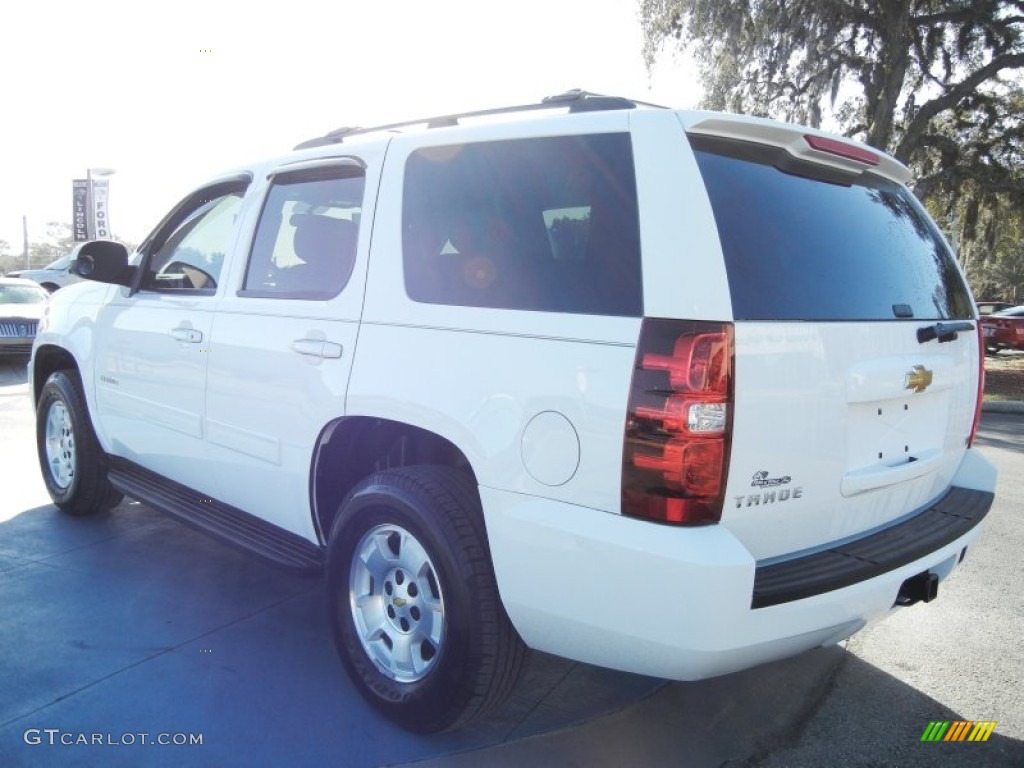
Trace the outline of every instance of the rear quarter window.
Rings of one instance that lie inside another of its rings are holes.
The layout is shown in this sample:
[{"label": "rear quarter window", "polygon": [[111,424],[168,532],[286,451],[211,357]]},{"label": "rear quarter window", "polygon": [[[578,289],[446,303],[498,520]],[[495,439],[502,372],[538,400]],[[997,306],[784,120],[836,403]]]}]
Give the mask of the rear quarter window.
[{"label": "rear quarter window", "polygon": [[641,316],[642,290],[637,201],[631,143],[627,133],[496,141],[426,148],[413,152],[406,165],[403,207],[403,253],[405,288],[411,299],[428,303],[606,315]]},{"label": "rear quarter window", "polygon": [[812,165],[795,165],[779,149],[742,142],[690,137],[711,202],[724,254],[736,320],[852,321],[906,319],[965,319],[973,317],[973,304],[954,259],[927,213],[905,186],[868,173],[849,178],[819,176]]}]

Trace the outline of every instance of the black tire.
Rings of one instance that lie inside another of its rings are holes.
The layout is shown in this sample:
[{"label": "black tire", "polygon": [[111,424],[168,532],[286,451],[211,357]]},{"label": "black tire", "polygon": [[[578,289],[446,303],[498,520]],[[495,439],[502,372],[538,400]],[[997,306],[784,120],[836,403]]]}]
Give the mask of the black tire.
[{"label": "black tire", "polygon": [[110,485],[107,475],[107,459],[98,442],[87,411],[77,373],[70,371],[57,371],[50,375],[42,389],[36,411],[37,421],[37,450],[44,482],[55,505],[68,514],[82,516],[98,513],[116,506],[124,497]]},{"label": "black tire", "polygon": [[[347,495],[332,526],[327,557],[327,592],[331,628],[345,668],[361,695],[384,716],[407,729],[425,734],[461,727],[505,700],[518,678],[528,652],[509,620],[499,598],[477,492],[462,472],[444,467],[419,466],[384,471],[366,478]],[[414,642],[418,636],[421,644],[410,653],[422,669],[401,668],[395,643]],[[377,550],[389,552],[371,568],[356,553]],[[363,641],[373,634],[366,625],[378,623],[377,640]],[[370,575],[375,568],[385,576]],[[368,614],[378,617],[367,623]]]}]

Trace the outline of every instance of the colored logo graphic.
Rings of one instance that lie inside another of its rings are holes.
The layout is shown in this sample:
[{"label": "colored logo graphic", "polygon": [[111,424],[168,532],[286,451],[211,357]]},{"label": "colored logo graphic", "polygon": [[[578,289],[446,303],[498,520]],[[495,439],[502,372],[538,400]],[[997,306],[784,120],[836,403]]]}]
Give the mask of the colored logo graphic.
[{"label": "colored logo graphic", "polygon": [[920,365],[915,365],[912,370],[905,374],[905,389],[911,390],[917,393],[923,392],[933,381],[933,372]]},{"label": "colored logo graphic", "polygon": [[921,742],[951,741],[972,741],[976,742],[987,741],[998,723],[994,721],[931,721],[925,729],[921,737]]}]

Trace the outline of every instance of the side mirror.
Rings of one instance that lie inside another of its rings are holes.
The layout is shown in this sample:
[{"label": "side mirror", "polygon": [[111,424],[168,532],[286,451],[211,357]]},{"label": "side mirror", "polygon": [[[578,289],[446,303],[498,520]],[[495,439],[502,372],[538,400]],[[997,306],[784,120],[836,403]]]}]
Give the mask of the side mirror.
[{"label": "side mirror", "polygon": [[107,240],[97,240],[84,243],[79,247],[70,264],[70,271],[77,276],[94,281],[131,287],[137,267],[128,265],[129,252],[123,244]]}]

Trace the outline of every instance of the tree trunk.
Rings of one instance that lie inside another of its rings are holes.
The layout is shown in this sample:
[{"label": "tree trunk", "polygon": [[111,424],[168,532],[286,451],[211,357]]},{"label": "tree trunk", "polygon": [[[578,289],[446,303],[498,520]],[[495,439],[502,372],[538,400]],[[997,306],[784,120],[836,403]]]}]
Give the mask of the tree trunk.
[{"label": "tree trunk", "polygon": [[911,0],[884,0],[878,4],[881,12],[881,24],[876,30],[880,46],[880,51],[871,74],[872,88],[866,89],[867,144],[888,152],[893,138],[896,111],[900,94],[904,85],[910,60],[912,44],[910,21],[910,10]]}]

